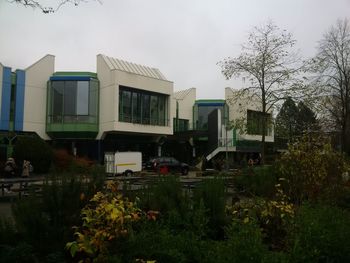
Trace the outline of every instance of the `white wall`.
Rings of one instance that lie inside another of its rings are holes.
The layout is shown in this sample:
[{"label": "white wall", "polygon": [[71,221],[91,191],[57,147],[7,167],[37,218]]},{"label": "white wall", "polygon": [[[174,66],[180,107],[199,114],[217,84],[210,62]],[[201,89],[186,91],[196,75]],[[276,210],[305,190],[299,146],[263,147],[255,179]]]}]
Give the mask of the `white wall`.
[{"label": "white wall", "polygon": [[172,98],[173,103],[172,104],[172,108],[171,110],[173,118],[176,118],[176,101],[178,101],[179,107],[179,118],[182,119],[188,119],[191,126],[193,122],[193,106],[195,102],[196,98],[196,88],[189,88],[191,89],[175,92],[175,93]]},{"label": "white wall", "polygon": [[170,123],[166,126],[147,125],[119,122],[119,85],[164,94],[169,96],[168,103],[170,104],[168,108],[168,119],[172,119],[170,110],[172,101],[171,98],[173,91],[173,84],[172,82],[149,77],[144,76],[115,69],[111,69],[105,62],[102,56],[98,55],[97,58],[97,72],[100,83],[100,128],[98,138],[99,139],[103,136],[105,132],[114,131],[151,134],[160,135],[168,135],[172,134],[172,127]]},{"label": "white wall", "polygon": [[[225,88],[225,99],[229,106],[229,117],[230,121],[239,119],[244,121],[245,125],[247,118],[247,110],[261,111],[262,109],[260,101],[256,97],[252,97],[248,95],[241,97],[237,100],[234,99],[236,95],[236,91],[230,88]],[[237,140],[254,140],[261,141],[262,137],[261,135],[250,135],[243,131],[237,131]],[[270,142],[274,142],[274,129],[272,128],[271,136],[265,136],[265,141]]]},{"label": "white wall", "polygon": [[41,138],[46,139],[50,139],[45,132],[46,120],[47,89],[47,82],[54,72],[54,68],[55,58],[53,55],[46,55],[35,63],[26,69],[25,70],[25,91],[24,112],[24,116],[23,131],[36,132]]}]

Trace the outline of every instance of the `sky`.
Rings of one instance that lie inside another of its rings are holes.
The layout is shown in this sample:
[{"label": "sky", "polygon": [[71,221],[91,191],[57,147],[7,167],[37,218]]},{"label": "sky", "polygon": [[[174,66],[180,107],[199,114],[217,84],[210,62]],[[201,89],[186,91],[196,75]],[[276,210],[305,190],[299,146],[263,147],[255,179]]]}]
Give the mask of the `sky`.
[{"label": "sky", "polygon": [[[100,0],[102,4],[92,0],[78,6],[66,5],[53,14],[44,14],[38,9],[28,8],[11,3],[7,0],[0,0],[0,63],[15,69],[24,69],[47,54],[55,55],[55,71],[89,71],[96,72],[96,54],[102,54],[159,69],[168,80],[173,81],[175,91],[187,89],[193,87],[197,88],[197,99],[224,99],[224,87],[239,88],[243,85],[241,79],[225,80],[217,63],[228,57],[236,57],[241,53],[241,47],[252,27],[261,25],[271,20],[279,27],[292,33],[297,42],[296,46],[303,58],[310,58],[316,53],[317,43],[330,26],[336,23],[337,19],[350,18],[350,0],[174,0]],[[52,0],[38,0],[44,4],[56,2]]]}]

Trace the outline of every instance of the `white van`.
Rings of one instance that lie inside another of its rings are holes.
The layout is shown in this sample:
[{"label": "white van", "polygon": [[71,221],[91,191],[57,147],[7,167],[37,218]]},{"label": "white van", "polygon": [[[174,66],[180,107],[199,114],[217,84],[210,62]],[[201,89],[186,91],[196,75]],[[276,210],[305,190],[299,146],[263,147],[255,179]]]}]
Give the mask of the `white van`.
[{"label": "white van", "polygon": [[117,153],[106,152],[105,157],[106,173],[109,173],[115,175],[123,174],[127,176],[131,176],[132,174],[136,172],[140,172],[142,169],[142,156],[141,152],[115,152]]}]

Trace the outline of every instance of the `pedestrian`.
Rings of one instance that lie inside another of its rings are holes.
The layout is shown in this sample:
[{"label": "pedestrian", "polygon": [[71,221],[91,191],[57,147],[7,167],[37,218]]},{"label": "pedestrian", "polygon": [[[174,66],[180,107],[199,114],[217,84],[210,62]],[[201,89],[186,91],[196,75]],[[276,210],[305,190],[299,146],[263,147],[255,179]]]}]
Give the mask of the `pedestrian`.
[{"label": "pedestrian", "polygon": [[4,169],[6,177],[15,177],[16,164],[14,158],[10,158],[12,157],[8,158],[5,164],[5,168]]},{"label": "pedestrian", "polygon": [[30,162],[26,160],[24,160],[23,163],[22,177],[28,178],[29,177],[30,167]]}]

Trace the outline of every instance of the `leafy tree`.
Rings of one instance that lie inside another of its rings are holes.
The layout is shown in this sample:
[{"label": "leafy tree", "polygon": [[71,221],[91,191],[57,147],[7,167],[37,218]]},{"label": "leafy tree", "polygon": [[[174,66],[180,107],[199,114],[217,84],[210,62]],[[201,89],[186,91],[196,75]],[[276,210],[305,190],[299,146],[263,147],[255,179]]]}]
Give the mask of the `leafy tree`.
[{"label": "leafy tree", "polygon": [[[89,0],[61,0],[56,2],[58,2],[56,6],[46,6],[41,3],[41,1],[33,0],[7,0],[11,3],[16,3],[22,5],[26,7],[31,7],[35,9],[39,9],[45,14],[57,12],[63,5],[70,4],[68,3],[75,5],[73,6],[77,6],[83,2],[89,2]],[[102,2],[99,0],[94,0],[97,1],[100,3]]]},{"label": "leafy tree", "polygon": [[276,118],[275,133],[276,137],[284,138],[288,138],[288,142],[289,141],[294,137],[296,133],[297,125],[298,109],[293,99],[289,97],[286,100],[283,104]]},{"label": "leafy tree", "polygon": [[315,113],[302,101],[300,101],[297,106],[292,98],[287,98],[287,99],[282,106],[281,109],[276,118],[276,124],[275,129],[276,133],[276,137],[288,139],[289,142],[293,140],[296,136],[300,136],[306,132],[311,132],[317,130],[318,124],[317,118]]},{"label": "leafy tree", "polygon": [[[291,34],[285,30],[281,30],[271,22],[260,27],[256,27],[249,33],[247,42],[242,45],[242,52],[238,57],[232,58],[228,58],[218,63],[221,67],[223,75],[228,79],[241,76],[250,81],[251,85],[236,92],[232,103],[236,102],[241,98],[247,97],[251,100],[259,99],[260,109],[263,116],[267,116],[277,102],[287,98],[295,89],[299,85],[293,84],[295,79],[293,78],[300,69],[296,65],[299,60],[296,52],[293,52],[292,48],[296,43]],[[265,151],[265,132],[262,132],[262,150],[262,162],[264,161]],[[263,117],[262,126],[262,131],[266,130],[268,119]]]},{"label": "leafy tree", "polygon": [[317,55],[311,60],[311,71],[316,74],[314,81],[314,87],[322,109],[325,110],[325,116],[329,116],[331,126],[335,131],[339,131],[341,136],[341,150],[350,154],[350,140],[348,135],[350,131],[350,26],[348,18],[343,20],[340,20],[325,33],[322,40],[319,43]]},{"label": "leafy tree", "polygon": [[298,112],[296,126],[296,134],[301,135],[306,132],[309,132],[317,130],[318,126],[318,122],[316,116],[316,115],[303,101],[299,102],[297,108],[298,108]]}]

